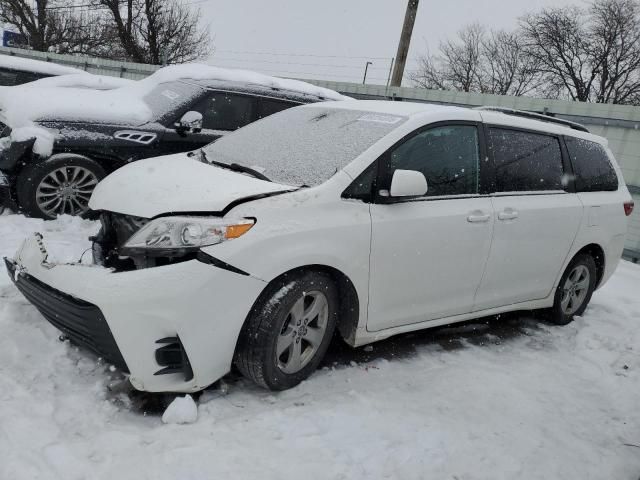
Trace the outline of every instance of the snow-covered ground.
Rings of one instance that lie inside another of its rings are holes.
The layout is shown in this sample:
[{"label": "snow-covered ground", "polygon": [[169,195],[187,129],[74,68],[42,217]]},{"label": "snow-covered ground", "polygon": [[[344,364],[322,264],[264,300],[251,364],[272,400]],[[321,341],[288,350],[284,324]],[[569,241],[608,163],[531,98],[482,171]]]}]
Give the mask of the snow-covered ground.
[{"label": "snow-covered ground", "polygon": [[[354,351],[337,344],[331,351],[325,367],[295,389],[277,394],[266,392],[236,377],[205,392],[197,401],[197,422],[190,424],[164,424],[160,412],[144,413],[144,403],[106,388],[119,375],[87,354],[57,340],[59,335],[15,289],[6,275],[0,275],[0,479],[271,479],[581,479],[637,479],[640,475],[640,267],[624,261],[610,282],[596,294],[584,317],[565,327],[551,326],[524,313],[396,338]],[[58,259],[78,260],[96,226],[91,222],[66,217],[50,223],[8,214],[0,217],[0,256],[12,255],[25,235],[36,230],[43,232],[49,251],[58,252]],[[165,416],[179,420],[194,413],[187,400]]]}]

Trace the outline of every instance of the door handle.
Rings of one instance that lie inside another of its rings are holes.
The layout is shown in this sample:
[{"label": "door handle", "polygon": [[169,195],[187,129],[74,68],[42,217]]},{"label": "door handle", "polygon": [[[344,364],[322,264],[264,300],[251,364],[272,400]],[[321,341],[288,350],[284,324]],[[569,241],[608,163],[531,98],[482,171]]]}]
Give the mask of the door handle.
[{"label": "door handle", "polygon": [[509,208],[508,208],[498,214],[498,219],[501,220],[510,220],[518,218],[519,214],[516,210]]},{"label": "door handle", "polygon": [[490,220],[491,216],[490,214],[485,214],[482,212],[474,212],[467,217],[467,221],[471,223],[482,223],[486,222]]}]

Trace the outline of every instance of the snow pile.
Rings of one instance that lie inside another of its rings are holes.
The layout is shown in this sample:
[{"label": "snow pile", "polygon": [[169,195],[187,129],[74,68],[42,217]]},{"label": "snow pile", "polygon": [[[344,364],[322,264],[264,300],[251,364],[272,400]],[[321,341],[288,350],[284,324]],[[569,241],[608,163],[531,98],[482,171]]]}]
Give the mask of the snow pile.
[{"label": "snow pile", "polygon": [[166,424],[188,424],[197,422],[198,413],[197,406],[190,394],[183,397],[176,397],[167,408],[162,416],[162,422]]},{"label": "snow pile", "polygon": [[23,142],[34,139],[32,150],[34,154],[44,157],[48,157],[52,154],[55,138],[55,134],[51,130],[34,125],[27,125],[13,129],[10,136],[11,142]]},{"label": "snow pile", "polygon": [[[158,480],[223,478],[298,479],[302,473],[306,479],[482,479],[503,480],[594,479],[637,479],[640,471],[640,327],[640,267],[624,261],[608,284],[596,293],[584,317],[565,327],[548,325],[524,314],[505,317],[488,325],[482,320],[463,326],[404,336],[375,344],[373,353],[335,345],[325,367],[292,391],[269,393],[246,381],[231,379],[227,396],[212,388],[199,398],[197,422],[182,428],[165,427],[159,415],[144,415],[125,398],[106,389],[114,374],[93,356],[58,340],[59,334],[17,291],[6,274],[0,276],[0,479],[151,479]],[[72,222],[66,219],[46,222],[8,214],[0,217],[0,256],[13,256],[23,237],[35,230],[43,231],[50,252],[82,250],[92,222]]]},{"label": "snow pile", "polygon": [[60,65],[55,63],[35,60],[0,53],[0,68],[5,68],[31,72],[32,72],[54,76],[72,74],[83,74],[88,75],[87,73],[81,70],[74,68]]}]

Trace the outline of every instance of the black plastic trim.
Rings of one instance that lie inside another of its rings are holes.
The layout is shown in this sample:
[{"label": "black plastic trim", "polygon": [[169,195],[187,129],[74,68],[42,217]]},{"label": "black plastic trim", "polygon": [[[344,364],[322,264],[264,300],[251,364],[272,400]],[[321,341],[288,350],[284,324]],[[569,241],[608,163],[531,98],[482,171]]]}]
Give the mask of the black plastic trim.
[{"label": "black plastic trim", "polygon": [[154,343],[164,345],[156,349],[155,355],[156,363],[163,368],[154,373],[154,375],[163,375],[177,373],[183,373],[185,382],[191,381],[194,377],[192,367],[183,345],[178,335],[174,337],[166,337],[158,340]]},{"label": "black plastic trim", "polygon": [[217,216],[222,217],[224,216],[237,206],[242,204],[261,199],[288,193],[296,192],[301,189],[296,187],[288,190],[279,191],[253,195],[237,199],[231,202],[221,211],[172,211],[159,214],[151,218],[150,220],[172,216]]},{"label": "black plastic trim", "polygon": [[215,266],[216,267],[235,273],[245,276],[250,276],[250,274],[236,267],[218,259],[204,252],[199,251],[196,257],[197,260],[203,263]]},{"label": "black plastic trim", "polygon": [[64,333],[73,343],[88,349],[128,374],[129,370],[107,322],[101,310],[95,305],[55,289],[26,273],[22,272],[15,276],[16,263],[4,257],[5,263],[10,278],[26,299],[36,307],[49,323]]}]

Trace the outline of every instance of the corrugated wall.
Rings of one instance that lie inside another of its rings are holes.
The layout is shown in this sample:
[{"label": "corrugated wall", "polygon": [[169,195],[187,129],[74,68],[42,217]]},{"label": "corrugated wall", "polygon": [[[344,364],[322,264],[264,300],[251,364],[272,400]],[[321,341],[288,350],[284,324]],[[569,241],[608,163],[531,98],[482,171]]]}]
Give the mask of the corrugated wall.
[{"label": "corrugated wall", "polygon": [[[500,106],[523,110],[552,113],[559,117],[585,124],[593,133],[606,137],[622,169],[625,180],[633,192],[637,207],[631,222],[626,247],[630,252],[635,251],[640,258],[640,107],[583,103],[558,100],[552,100],[445,91],[437,91],[403,87],[390,87],[308,79],[302,80],[360,98],[392,98],[400,100],[466,106],[479,106],[483,105]],[[93,58],[0,47],[0,54],[5,54],[57,63],[82,69],[91,73],[134,79],[145,78],[160,67],[150,65],[106,60]]]}]

